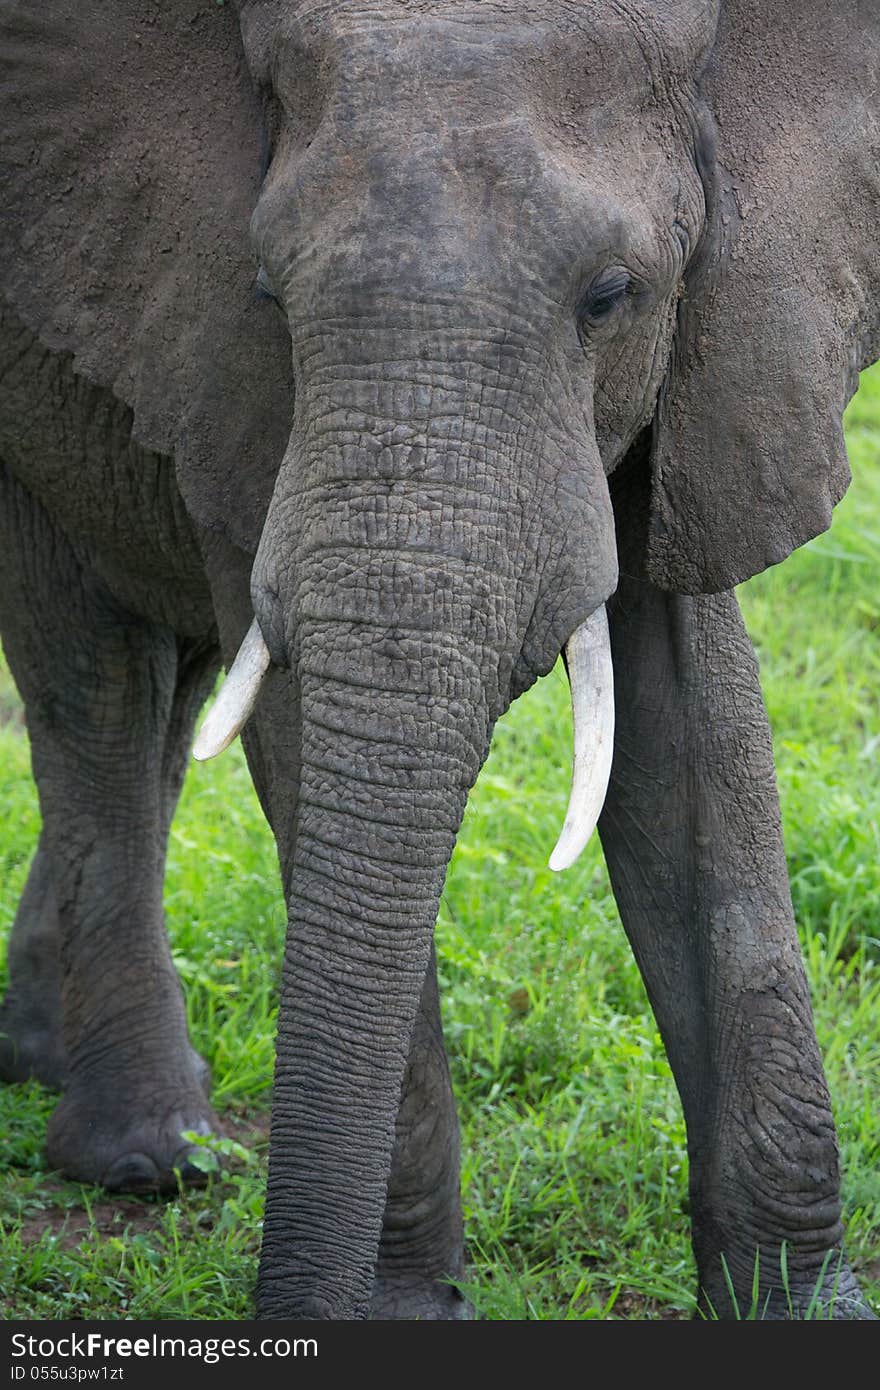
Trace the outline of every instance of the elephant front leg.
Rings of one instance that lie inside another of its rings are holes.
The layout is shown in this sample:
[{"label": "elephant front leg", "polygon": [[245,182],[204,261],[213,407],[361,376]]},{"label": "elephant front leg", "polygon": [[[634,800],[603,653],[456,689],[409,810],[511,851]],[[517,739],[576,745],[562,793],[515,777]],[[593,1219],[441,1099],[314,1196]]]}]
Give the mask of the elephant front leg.
[{"label": "elephant front leg", "polygon": [[470,1317],[470,1308],[456,1287],[464,1272],[463,1231],[460,1198],[459,1130],[443,1037],[435,957],[432,951],[412,1038],[397,1121],[391,1171],[370,1314],[375,1319],[459,1320]]},{"label": "elephant front leg", "polygon": [[[63,1035],[61,991],[61,957],[62,935],[47,839],[44,831],[31,865],[7,945],[8,990],[0,1006],[0,1080],[13,1083],[33,1079],[52,1090],[63,1089],[69,1066]],[[179,644],[178,674],[162,764],[163,833],[166,837],[179,795],[195,717],[215,677],[214,661],[203,662],[204,654],[196,643]],[[192,1055],[206,1095],[210,1090],[210,1073],[206,1062],[196,1052]]]},{"label": "elephant front leg", "polygon": [[[182,1130],[207,1131],[217,1125],[205,1093],[206,1069],[189,1044],[182,994],[165,937],[162,898],[166,835],[183,763],[177,744],[185,735],[217,662],[207,647],[191,654],[169,630],[141,621],[120,608],[39,505],[10,475],[0,470],[0,609],[5,649],[26,707],[32,759],[43,819],[41,844],[19,914],[13,946],[11,999],[6,1015],[25,1042],[34,1027],[50,1038],[65,1092],[48,1126],[49,1161],[72,1177],[118,1189],[174,1189],[177,1169],[189,1177]],[[36,1007],[41,982],[47,991]]]},{"label": "elephant front leg", "polygon": [[843,1253],[838,1148],[793,916],[780,826],[772,749],[753,652],[732,594],[693,598],[664,594],[643,583],[624,578],[611,608],[613,655],[618,678],[617,725],[613,774],[600,831],[617,901],[660,1027],[683,1103],[688,1133],[693,1240],[698,1269],[700,1310],[726,1318],[749,1311],[756,1265],[760,1283],[757,1317],[783,1318],[803,1312],[817,1291],[828,1316],[871,1317]]}]

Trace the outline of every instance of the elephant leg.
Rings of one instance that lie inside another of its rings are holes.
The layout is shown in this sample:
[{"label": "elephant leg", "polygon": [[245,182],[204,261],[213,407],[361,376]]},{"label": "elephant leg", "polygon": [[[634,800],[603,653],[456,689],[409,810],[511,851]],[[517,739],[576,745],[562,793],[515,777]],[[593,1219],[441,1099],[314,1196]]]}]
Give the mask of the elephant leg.
[{"label": "elephant leg", "polygon": [[454,1284],[464,1274],[463,1227],[460,1202],[459,1130],[443,1037],[435,957],[432,950],[411,1043],[397,1123],[390,1179],[370,1316],[379,1319],[450,1320],[470,1317],[470,1309]]},{"label": "elephant leg", "polygon": [[610,609],[618,694],[614,766],[600,833],[619,909],[660,1028],[683,1104],[688,1134],[692,1226],[702,1312],[730,1318],[749,1311],[757,1260],[760,1285],[757,1317],[784,1318],[803,1311],[817,1288],[827,1311],[834,1317],[871,1317],[843,1253],[838,1147],[793,915],[781,833],[771,741],[754,656],[733,595],[677,597],[625,576]]},{"label": "elephant leg", "polygon": [[[62,1034],[61,989],[61,933],[56,896],[45,834],[41,834],[11,931],[7,948],[8,988],[0,1008],[0,1080],[15,1083],[34,1078],[49,1089],[62,1090],[66,1078],[68,1061]],[[194,721],[215,677],[217,661],[203,662],[201,651],[192,644],[181,644],[178,678],[167,735],[162,771],[166,837],[181,789]],[[210,1071],[205,1061],[196,1053],[192,1054],[206,1094],[210,1092]]]},{"label": "elephant leg", "polygon": [[[50,1121],[47,1145],[49,1160],[71,1177],[116,1189],[174,1189],[177,1169],[192,1179],[181,1130],[209,1131],[217,1125],[204,1091],[205,1067],[189,1045],[182,994],[165,937],[162,896],[167,830],[195,710],[217,664],[210,646],[182,642],[169,629],[144,621],[121,608],[37,502],[6,472],[0,469],[0,618],[7,657],[26,707],[33,767],[44,822],[41,843],[26,899],[43,905],[40,912],[22,904],[21,960],[41,929],[56,959],[64,1094]],[[34,995],[40,980],[24,984],[26,974],[13,982],[20,999]]]}]

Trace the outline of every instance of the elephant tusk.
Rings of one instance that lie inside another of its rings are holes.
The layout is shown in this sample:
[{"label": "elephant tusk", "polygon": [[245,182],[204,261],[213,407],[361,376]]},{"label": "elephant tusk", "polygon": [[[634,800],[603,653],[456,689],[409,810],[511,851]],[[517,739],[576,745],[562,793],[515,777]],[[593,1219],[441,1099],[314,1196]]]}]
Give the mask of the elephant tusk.
[{"label": "elephant tusk", "polygon": [[593,832],[606,796],[612,761],[614,738],[614,708],[613,671],[606,609],[604,604],[577,628],[566,644],[565,651],[572,701],[574,751],[572,780],[568,809],[558,841],[549,860],[550,869],[557,872],[570,867],[581,853]]},{"label": "elephant tusk", "polygon": [[192,756],[200,762],[209,759],[224,751],[241,731],[253,711],[266,678],[270,661],[270,655],[255,618],[244,639],[213,706],[209,712],[194,743]]}]

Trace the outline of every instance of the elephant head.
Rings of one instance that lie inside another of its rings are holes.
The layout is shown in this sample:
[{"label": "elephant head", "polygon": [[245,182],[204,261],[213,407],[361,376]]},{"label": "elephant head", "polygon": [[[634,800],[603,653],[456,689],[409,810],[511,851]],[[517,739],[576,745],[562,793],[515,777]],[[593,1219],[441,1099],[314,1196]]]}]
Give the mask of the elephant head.
[{"label": "elephant head", "polygon": [[148,6],[61,0],[48,19],[18,0],[3,0],[30,59],[13,67],[6,96],[16,103],[18,142],[9,165],[7,292],[27,324],[130,406],[136,438],[175,459],[179,485],[193,518],[253,554],[253,629],[234,679],[199,748],[212,753],[240,727],[272,667],[289,669],[299,696],[301,730],[295,846],[284,868],[291,926],[276,1084],[272,1209],[266,1221],[266,1308],[304,1314],[363,1312],[369,1295],[398,1096],[441,887],[466,800],[500,715],[568,645],[584,767],[554,867],[571,862],[598,813],[610,754],[608,653],[601,612],[619,577],[608,478],[635,444],[649,456],[654,486],[643,560],[656,583],[690,593],[729,588],[823,529],[847,479],[839,419],[859,367],[877,350],[866,307],[879,286],[876,242],[864,234],[878,166],[851,119],[873,61],[857,36],[871,25],[867,3],[801,6],[795,26],[755,0],[672,0],[623,6],[338,0],[242,0],[237,10],[185,0]]}]

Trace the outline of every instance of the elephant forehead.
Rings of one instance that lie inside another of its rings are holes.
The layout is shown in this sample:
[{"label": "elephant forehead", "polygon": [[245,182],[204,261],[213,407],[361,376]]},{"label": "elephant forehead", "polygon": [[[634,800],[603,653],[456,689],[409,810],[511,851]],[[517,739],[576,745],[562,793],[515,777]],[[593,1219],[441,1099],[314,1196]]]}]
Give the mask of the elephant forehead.
[{"label": "elephant forehead", "polygon": [[[426,121],[439,112],[445,121],[462,121],[471,109],[513,111],[543,86],[555,98],[587,88],[594,98],[638,101],[655,96],[660,85],[684,68],[690,72],[699,46],[684,25],[668,23],[667,8],[649,4],[562,3],[531,0],[500,4],[485,0],[392,0],[382,5],[354,0],[305,0],[293,5],[276,0],[260,0],[245,10],[243,27],[252,67],[297,105],[305,82],[312,79],[336,97],[341,111],[358,120],[365,104],[376,117],[376,91],[381,87],[383,112],[394,113],[416,99]],[[564,81],[561,89],[552,77],[555,71]]]},{"label": "elephant forehead", "polygon": [[535,304],[569,310],[596,264],[622,257],[644,267],[655,263],[658,235],[673,219],[687,175],[686,141],[669,139],[669,128],[676,119],[692,133],[681,113],[687,102],[666,100],[676,79],[662,67],[665,36],[658,24],[633,20],[633,5],[502,7],[493,5],[317,4],[272,7],[268,0],[244,22],[251,63],[275,95],[274,155],[252,224],[254,247],[286,301],[308,314],[317,298],[354,302],[361,287],[434,297],[490,294],[514,302],[524,286],[535,286]]}]

